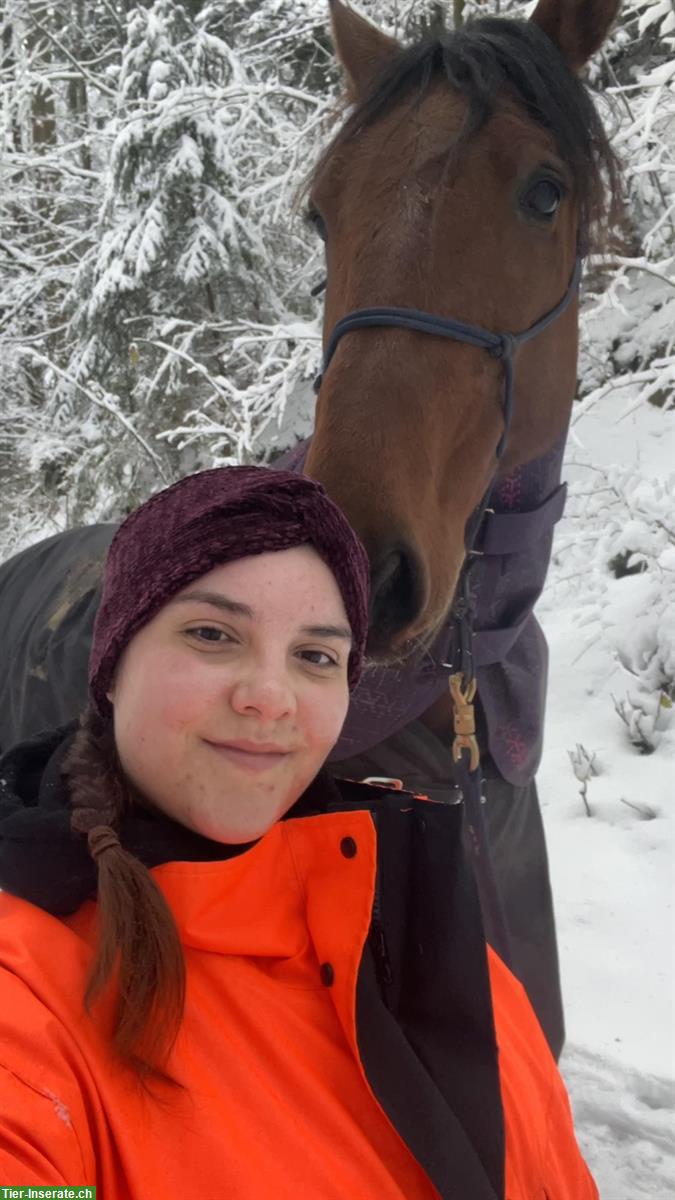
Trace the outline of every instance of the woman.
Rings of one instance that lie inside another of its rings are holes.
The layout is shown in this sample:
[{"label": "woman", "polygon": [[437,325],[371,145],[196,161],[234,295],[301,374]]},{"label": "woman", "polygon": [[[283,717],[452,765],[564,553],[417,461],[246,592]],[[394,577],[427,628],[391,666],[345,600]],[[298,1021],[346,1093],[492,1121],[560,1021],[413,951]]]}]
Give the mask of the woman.
[{"label": "woman", "polygon": [[16,747],[0,763],[0,1099],[0,1186],[97,1184],[105,1200],[144,1200],[153,1195],[248,1199],[458,1200],[592,1200],[598,1194],[576,1146],[565,1089],[524,991],[484,943],[476,895],[461,853],[461,810],[383,786],[333,781],[320,768],[336,739],[363,666],[368,607],[368,563],[362,546],[321,486],[304,477],[253,466],[198,473],[156,495],[123,522],[109,551],[90,659],[90,704],[80,723]]}]

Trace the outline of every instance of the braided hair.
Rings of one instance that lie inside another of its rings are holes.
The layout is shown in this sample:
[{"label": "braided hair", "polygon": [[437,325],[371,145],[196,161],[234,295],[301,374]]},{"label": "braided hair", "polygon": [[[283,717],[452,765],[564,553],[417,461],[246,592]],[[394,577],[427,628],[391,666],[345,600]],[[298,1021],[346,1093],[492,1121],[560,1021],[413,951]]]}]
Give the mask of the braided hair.
[{"label": "braided hair", "polygon": [[118,999],[112,1044],[123,1061],[132,1068],[143,1084],[153,1078],[177,1087],[183,1087],[162,1070],[180,1029],[185,1006],[186,970],[179,934],[169,906],[147,867],[121,845],[118,832],[122,818],[134,802],[134,790],[125,778],[116,752],[112,718],[101,716],[89,705],[81,717],[80,725],[62,766],[69,794],[72,832],[85,836],[98,870],[98,896],[99,934],[97,947],[85,990],[84,1003],[87,1012],[113,976],[119,958]]}]

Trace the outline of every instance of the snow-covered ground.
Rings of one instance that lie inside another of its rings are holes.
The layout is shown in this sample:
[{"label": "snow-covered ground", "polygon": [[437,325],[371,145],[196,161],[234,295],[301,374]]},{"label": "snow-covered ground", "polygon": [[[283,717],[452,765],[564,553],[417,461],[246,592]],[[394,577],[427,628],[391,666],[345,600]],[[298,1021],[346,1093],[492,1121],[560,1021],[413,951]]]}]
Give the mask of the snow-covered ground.
[{"label": "snow-covered ground", "polygon": [[[673,492],[675,449],[673,410],[636,401],[636,387],[595,392],[576,408],[565,473],[572,488],[567,512],[558,529],[547,587],[537,610],[547,635],[551,654],[545,749],[539,779],[555,897],[569,1041],[561,1065],[571,1093],[580,1140],[604,1200],[670,1200],[675,1194],[675,929],[673,920],[675,771],[675,711],[661,685],[672,672],[675,637],[672,601],[675,567]],[[644,553],[644,572],[616,578],[606,565],[615,553]],[[615,312],[609,318],[613,338],[624,319]],[[589,817],[581,794],[585,774]],[[631,729],[615,710],[621,703]],[[568,751],[577,759],[576,775]]]}]

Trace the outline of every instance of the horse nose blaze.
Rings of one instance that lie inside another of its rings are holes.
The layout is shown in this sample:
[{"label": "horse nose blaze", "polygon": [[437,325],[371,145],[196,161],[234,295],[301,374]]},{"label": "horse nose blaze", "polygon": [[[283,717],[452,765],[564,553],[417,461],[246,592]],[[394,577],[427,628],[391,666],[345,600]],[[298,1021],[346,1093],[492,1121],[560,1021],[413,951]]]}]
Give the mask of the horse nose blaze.
[{"label": "horse nose blaze", "polygon": [[412,548],[400,544],[385,549],[373,562],[371,569],[370,629],[369,641],[374,652],[379,647],[389,647],[394,636],[413,624],[420,614],[424,605],[424,571],[418,556]]}]

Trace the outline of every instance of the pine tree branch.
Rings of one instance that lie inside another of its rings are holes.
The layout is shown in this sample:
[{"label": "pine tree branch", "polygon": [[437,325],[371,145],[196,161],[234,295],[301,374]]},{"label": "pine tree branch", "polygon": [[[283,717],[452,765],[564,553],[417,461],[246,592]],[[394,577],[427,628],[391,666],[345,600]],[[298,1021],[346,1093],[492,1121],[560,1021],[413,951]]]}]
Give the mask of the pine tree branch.
[{"label": "pine tree branch", "polygon": [[111,98],[114,101],[118,100],[116,91],[107,87],[99,80],[84,68],[58,38],[54,35],[33,15],[31,18],[32,24],[38,28],[59,50],[73,65],[75,69],[92,87]]},{"label": "pine tree branch", "polygon": [[164,484],[171,482],[167,476],[160,458],[128,419],[115,404],[111,403],[107,398],[98,396],[69,373],[60,368],[50,359],[29,347],[20,347],[19,351],[44,366],[53,371],[61,378],[76,388],[89,399],[92,404],[103,409],[118,420],[144,450],[153,463]]},{"label": "pine tree branch", "polygon": [[668,275],[649,265],[642,260],[618,256],[617,257],[603,258],[602,261],[603,265],[613,267],[623,267],[630,270],[640,271],[653,276],[673,288],[675,288],[675,277]]},{"label": "pine tree branch", "polygon": [[204,365],[185,352],[164,342],[147,338],[137,337],[135,342],[146,344],[162,350],[188,363],[191,368],[203,377],[222,399],[231,398],[231,394],[235,394],[235,389],[231,388],[225,389],[213,378]]}]

